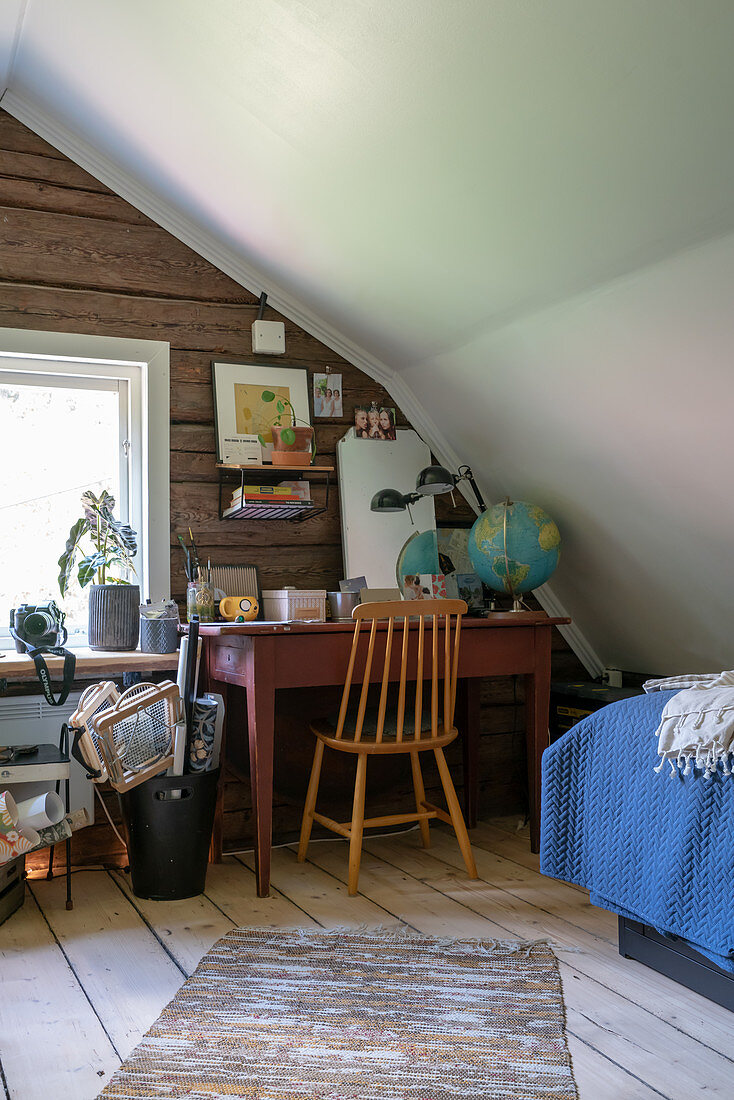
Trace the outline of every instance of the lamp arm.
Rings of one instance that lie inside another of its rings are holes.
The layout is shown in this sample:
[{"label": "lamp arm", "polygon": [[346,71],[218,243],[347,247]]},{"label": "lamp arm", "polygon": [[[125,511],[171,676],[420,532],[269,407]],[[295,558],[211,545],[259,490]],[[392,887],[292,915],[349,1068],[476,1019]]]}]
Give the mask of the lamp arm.
[{"label": "lamp arm", "polygon": [[461,480],[467,480],[472,489],[481,513],[486,511],[487,507],[476,483],[473,476],[471,468],[467,466],[460,466],[458,475],[454,475],[456,483]]}]

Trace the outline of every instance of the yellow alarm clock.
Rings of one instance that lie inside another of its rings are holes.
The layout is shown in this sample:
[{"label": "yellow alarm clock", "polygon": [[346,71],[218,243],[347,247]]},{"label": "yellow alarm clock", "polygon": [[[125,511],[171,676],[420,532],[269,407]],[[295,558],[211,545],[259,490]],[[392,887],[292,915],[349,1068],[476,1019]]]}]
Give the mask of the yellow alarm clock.
[{"label": "yellow alarm clock", "polygon": [[252,621],[256,619],[259,613],[259,605],[256,598],[249,596],[228,596],[219,601],[219,612],[224,619],[231,622],[238,621]]}]

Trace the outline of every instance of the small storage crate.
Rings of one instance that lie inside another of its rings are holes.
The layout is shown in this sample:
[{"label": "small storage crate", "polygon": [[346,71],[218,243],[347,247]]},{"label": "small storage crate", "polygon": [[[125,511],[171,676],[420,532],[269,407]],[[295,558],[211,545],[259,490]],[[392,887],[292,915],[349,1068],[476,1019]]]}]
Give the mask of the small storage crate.
[{"label": "small storage crate", "polygon": [[555,741],[581,720],[610,704],[642,693],[642,688],[615,688],[592,682],[566,682],[552,681],[551,686],[549,724],[551,742]]},{"label": "small storage crate", "polygon": [[9,918],[23,903],[25,895],[25,857],[24,855],[0,866],[0,925]]},{"label": "small storage crate", "polygon": [[300,590],[293,588],[287,587],[279,590],[263,590],[263,604],[264,620],[269,621],[283,622],[299,620],[318,621],[326,621],[326,590]]}]

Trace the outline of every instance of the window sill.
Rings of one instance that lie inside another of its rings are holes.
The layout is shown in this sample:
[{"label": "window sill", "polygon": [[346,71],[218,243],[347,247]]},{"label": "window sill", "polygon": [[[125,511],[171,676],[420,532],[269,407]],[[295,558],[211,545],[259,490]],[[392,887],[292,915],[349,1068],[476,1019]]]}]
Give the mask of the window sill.
[{"label": "window sill", "polygon": [[[112,652],[94,651],[84,646],[75,650],[76,662],[75,679],[92,679],[98,676],[121,674],[125,672],[138,671],[144,672],[176,670],[178,665],[178,651],[171,654],[151,654],[140,651]],[[35,664],[27,655],[5,650],[0,661],[0,678],[15,682],[36,680]],[[47,665],[52,675],[63,670],[63,659],[58,657],[46,657]]]}]

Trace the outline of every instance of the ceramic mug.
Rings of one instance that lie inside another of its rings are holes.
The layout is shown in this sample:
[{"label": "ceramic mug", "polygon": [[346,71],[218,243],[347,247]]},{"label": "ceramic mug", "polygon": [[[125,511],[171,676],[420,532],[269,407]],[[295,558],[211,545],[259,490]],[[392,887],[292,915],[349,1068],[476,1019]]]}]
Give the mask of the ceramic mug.
[{"label": "ceramic mug", "polygon": [[240,618],[244,621],[252,621],[257,618],[259,611],[259,605],[256,598],[248,596],[228,596],[219,601],[219,613],[225,619],[232,622]]}]

